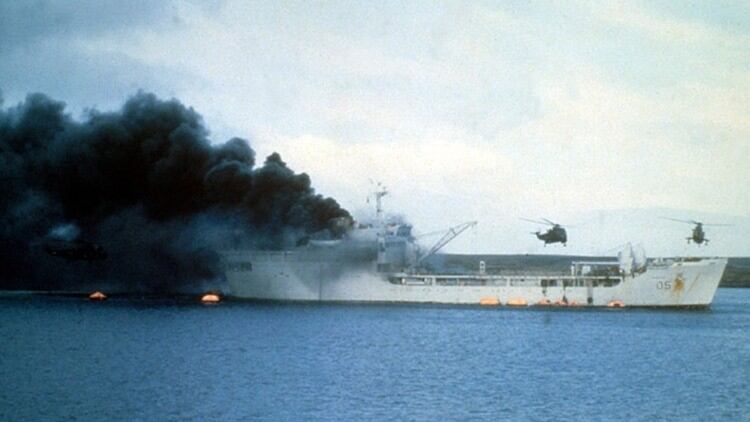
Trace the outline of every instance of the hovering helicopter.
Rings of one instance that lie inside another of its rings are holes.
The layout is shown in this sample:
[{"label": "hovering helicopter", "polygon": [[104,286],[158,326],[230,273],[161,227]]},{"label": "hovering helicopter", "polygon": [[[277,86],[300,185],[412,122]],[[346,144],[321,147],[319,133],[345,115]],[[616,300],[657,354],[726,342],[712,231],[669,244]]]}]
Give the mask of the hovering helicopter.
[{"label": "hovering helicopter", "polygon": [[565,228],[561,225],[553,222],[545,218],[541,218],[542,221],[521,218],[522,220],[539,224],[550,225],[552,227],[543,233],[541,231],[533,232],[539,240],[544,241],[544,246],[551,243],[561,243],[566,247],[567,239],[567,234]]},{"label": "hovering helicopter", "polygon": [[707,224],[693,220],[683,220],[666,217],[660,217],[660,218],[669,220],[679,222],[690,224],[694,224],[695,226],[692,231],[692,235],[686,238],[688,245],[692,241],[699,245],[703,243],[708,244],[710,240],[705,237],[705,233],[702,226],[730,226],[726,224]]},{"label": "hovering helicopter", "polygon": [[65,240],[53,240],[45,242],[43,249],[50,255],[62,258],[69,261],[83,260],[84,261],[95,261],[107,259],[107,254],[103,247],[87,241],[81,240],[75,240],[71,241]]}]

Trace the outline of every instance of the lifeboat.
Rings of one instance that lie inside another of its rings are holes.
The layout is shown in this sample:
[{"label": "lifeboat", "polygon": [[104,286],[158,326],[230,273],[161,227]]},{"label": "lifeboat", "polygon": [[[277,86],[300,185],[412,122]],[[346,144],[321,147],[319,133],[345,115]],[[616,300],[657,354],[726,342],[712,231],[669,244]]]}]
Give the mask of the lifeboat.
[{"label": "lifeboat", "polygon": [[93,301],[102,301],[107,299],[107,296],[103,293],[99,291],[95,291],[88,296],[89,299]]},{"label": "lifeboat", "polygon": [[541,299],[535,304],[538,306],[548,306],[552,305],[552,302],[547,298],[545,297]]},{"label": "lifeboat", "polygon": [[501,304],[499,298],[495,297],[482,297],[478,303],[482,306],[498,306]]},{"label": "lifeboat", "polygon": [[622,301],[618,300],[613,300],[609,302],[608,301],[607,307],[610,308],[623,308],[626,306],[625,305]]},{"label": "lifeboat", "polygon": [[506,305],[509,306],[527,306],[527,302],[525,299],[521,298],[513,298],[509,299]]},{"label": "lifeboat", "polygon": [[201,302],[206,303],[219,303],[221,299],[220,299],[219,295],[211,293],[210,293],[203,295],[201,298]]}]

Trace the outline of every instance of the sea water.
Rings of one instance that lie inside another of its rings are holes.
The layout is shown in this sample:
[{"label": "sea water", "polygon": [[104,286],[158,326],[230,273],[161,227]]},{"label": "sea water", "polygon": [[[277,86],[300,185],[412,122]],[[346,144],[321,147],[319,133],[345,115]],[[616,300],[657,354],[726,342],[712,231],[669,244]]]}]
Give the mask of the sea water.
[{"label": "sea water", "polygon": [[539,420],[750,420],[750,289],[720,289],[709,310],[599,309],[519,309],[416,305],[338,305],[232,302],[209,306],[189,300],[153,300],[113,299],[101,303],[70,297],[18,296],[0,298],[0,420]]}]

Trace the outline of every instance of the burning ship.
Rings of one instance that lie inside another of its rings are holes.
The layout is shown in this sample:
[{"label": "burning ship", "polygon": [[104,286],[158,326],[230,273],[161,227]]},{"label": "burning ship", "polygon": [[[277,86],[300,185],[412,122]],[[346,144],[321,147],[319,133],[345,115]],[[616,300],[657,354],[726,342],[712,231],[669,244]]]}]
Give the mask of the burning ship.
[{"label": "burning ship", "polygon": [[343,239],[310,241],[305,245],[288,250],[270,251],[234,249],[222,251],[221,257],[231,296],[248,299],[293,301],[467,304],[529,306],[591,306],[704,307],[710,305],[727,263],[727,258],[649,259],[629,246],[619,253],[616,260],[572,262],[569,273],[541,275],[535,272],[508,275],[487,273],[484,262],[477,262],[477,272],[450,275],[424,270],[424,261],[476,222],[467,223],[451,228],[432,248],[423,252],[417,245],[410,226],[405,224],[385,224],[381,200],[388,192],[380,188],[374,195],[376,200],[376,222],[371,225],[361,225],[351,229]]}]

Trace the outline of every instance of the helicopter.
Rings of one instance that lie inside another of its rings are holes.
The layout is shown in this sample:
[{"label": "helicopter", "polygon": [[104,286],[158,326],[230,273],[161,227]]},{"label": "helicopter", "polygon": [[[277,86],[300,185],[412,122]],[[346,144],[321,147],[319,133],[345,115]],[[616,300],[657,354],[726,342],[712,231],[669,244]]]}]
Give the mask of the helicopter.
[{"label": "helicopter", "polygon": [[690,224],[694,224],[695,226],[692,231],[692,235],[686,238],[688,245],[691,241],[699,245],[705,243],[707,246],[710,240],[705,237],[705,233],[703,229],[704,226],[730,226],[726,224],[707,224],[693,220],[683,220],[666,217],[660,217],[663,219]]},{"label": "helicopter", "polygon": [[543,241],[545,246],[551,243],[561,243],[566,247],[567,239],[567,234],[565,228],[561,225],[553,222],[545,218],[540,219],[543,221],[521,218],[522,220],[539,224],[550,225],[552,227],[542,234],[541,231],[532,232],[538,239]]}]

